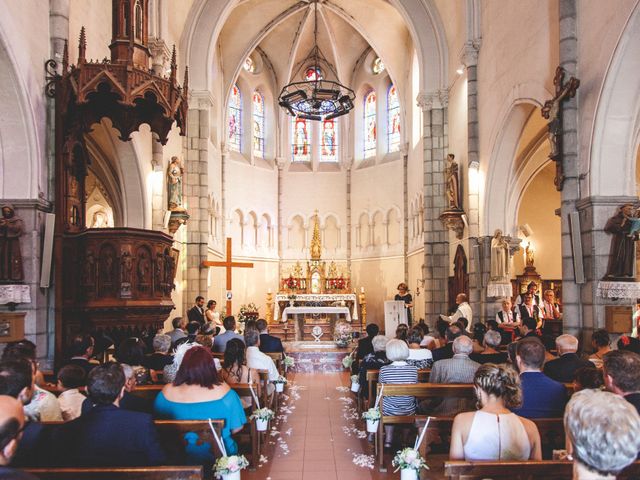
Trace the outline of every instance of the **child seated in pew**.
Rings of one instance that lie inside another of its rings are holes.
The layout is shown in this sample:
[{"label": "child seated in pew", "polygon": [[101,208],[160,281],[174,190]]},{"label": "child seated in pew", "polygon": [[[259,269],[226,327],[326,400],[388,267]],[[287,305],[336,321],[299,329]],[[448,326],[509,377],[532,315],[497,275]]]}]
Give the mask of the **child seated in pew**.
[{"label": "child seated in pew", "polygon": [[508,410],[517,407],[522,403],[522,394],[518,374],[508,366],[488,363],[479,367],[474,378],[474,385],[478,402],[478,411],[461,413],[456,416],[453,423],[449,459],[470,461],[477,460],[541,460],[542,456],[540,436],[536,425],[530,420],[520,417]]},{"label": "child seated in pew", "polygon": [[79,390],[80,387],[85,386],[86,382],[86,377],[84,369],[78,365],[70,364],[63,367],[58,373],[57,380],[57,386],[62,392],[58,397],[63,419],[65,421],[70,421],[80,416],[82,411],[82,405],[86,398]]}]

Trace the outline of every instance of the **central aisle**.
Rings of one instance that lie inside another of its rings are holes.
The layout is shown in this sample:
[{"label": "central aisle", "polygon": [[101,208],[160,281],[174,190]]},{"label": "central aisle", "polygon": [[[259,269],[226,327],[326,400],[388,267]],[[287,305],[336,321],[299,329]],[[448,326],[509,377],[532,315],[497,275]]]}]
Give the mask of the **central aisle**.
[{"label": "central aisle", "polygon": [[[243,471],[242,478],[248,480],[343,480],[366,479],[392,479],[399,478],[399,474],[381,474],[376,470],[354,464],[355,454],[365,455],[369,458],[359,457],[360,461],[373,465],[373,446],[367,443],[366,438],[360,440],[353,420],[344,418],[353,415],[354,397],[347,389],[349,378],[346,373],[319,373],[313,374],[297,373],[289,377],[292,382],[285,393],[289,395],[286,405],[279,413],[286,416],[277,424],[277,431],[268,436],[267,447],[264,454],[269,458],[255,472]],[[357,427],[362,428],[362,424],[358,422]]]}]

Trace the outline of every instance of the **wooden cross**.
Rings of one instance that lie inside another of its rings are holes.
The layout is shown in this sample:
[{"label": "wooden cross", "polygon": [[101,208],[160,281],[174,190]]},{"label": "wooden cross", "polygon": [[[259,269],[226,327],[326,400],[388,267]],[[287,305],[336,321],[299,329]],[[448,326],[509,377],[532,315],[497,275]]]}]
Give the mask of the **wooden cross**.
[{"label": "wooden cross", "polygon": [[551,148],[549,158],[556,163],[556,175],[554,181],[555,186],[558,191],[562,190],[565,178],[563,170],[562,139],[563,130],[562,107],[562,103],[574,97],[581,82],[573,76],[565,83],[564,81],[565,71],[562,67],[558,66],[556,70],[554,79],[555,95],[552,99],[545,102],[541,112],[543,117],[549,121],[548,126],[548,137]]},{"label": "wooden cross", "polygon": [[[226,288],[227,292],[232,292],[232,268],[253,268],[254,264],[249,262],[232,262],[232,239],[228,237],[226,240],[226,261],[202,261],[202,267],[226,267]],[[227,298],[226,307],[226,315],[228,316],[233,315],[232,308],[232,300]]]}]

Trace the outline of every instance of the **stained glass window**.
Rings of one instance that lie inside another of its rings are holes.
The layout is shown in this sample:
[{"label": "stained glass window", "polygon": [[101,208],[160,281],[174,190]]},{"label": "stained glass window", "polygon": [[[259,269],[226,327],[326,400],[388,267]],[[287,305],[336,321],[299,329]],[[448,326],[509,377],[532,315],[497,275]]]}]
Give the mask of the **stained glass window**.
[{"label": "stained glass window", "polygon": [[373,62],[372,65],[372,70],[375,75],[379,74],[383,71],[385,70],[385,65],[381,58],[380,57],[376,57]]},{"label": "stained glass window", "polygon": [[242,116],[242,98],[240,90],[237,85],[234,85],[231,91],[228,109],[228,142],[230,150],[241,151]]},{"label": "stained glass window", "polygon": [[305,72],[305,80],[308,81],[322,80],[323,78],[322,72],[320,68],[316,66],[314,68],[313,66],[308,68]]},{"label": "stained glass window", "polygon": [[301,118],[293,117],[292,120],[292,156],[293,162],[309,162],[311,159],[311,124],[306,120]]},{"label": "stained glass window", "polygon": [[368,158],[376,155],[377,139],[376,108],[377,104],[376,93],[373,91],[366,95],[364,102],[364,157]]},{"label": "stained glass window", "polygon": [[253,118],[253,156],[260,158],[264,158],[264,100],[262,96],[259,92],[255,91],[252,98]]},{"label": "stained glass window", "polygon": [[324,120],[322,124],[321,149],[321,156],[320,161],[327,162],[338,162],[338,124],[335,120],[331,119],[329,120]]},{"label": "stained glass window", "polygon": [[387,98],[388,133],[388,151],[393,152],[398,151],[400,147],[400,109],[398,95],[395,85],[391,85],[389,88]]}]

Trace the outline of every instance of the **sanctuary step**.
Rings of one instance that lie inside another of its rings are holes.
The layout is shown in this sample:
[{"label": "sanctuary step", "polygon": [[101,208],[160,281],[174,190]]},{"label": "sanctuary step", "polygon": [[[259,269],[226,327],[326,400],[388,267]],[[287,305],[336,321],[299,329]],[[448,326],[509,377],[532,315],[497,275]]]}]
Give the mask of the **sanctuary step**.
[{"label": "sanctuary step", "polygon": [[345,370],[342,364],[343,359],[351,353],[356,344],[353,344],[346,348],[340,348],[332,341],[317,342],[313,341],[284,342],[285,353],[295,359],[295,364],[294,371],[304,373],[332,373],[341,372]]}]

